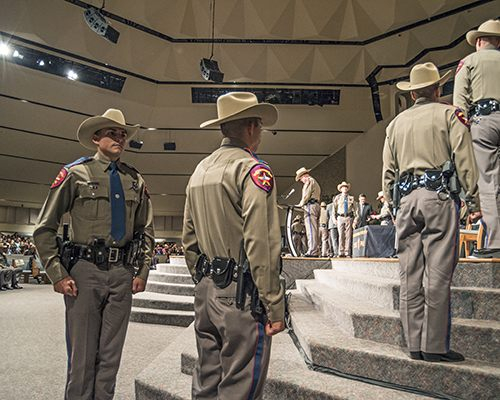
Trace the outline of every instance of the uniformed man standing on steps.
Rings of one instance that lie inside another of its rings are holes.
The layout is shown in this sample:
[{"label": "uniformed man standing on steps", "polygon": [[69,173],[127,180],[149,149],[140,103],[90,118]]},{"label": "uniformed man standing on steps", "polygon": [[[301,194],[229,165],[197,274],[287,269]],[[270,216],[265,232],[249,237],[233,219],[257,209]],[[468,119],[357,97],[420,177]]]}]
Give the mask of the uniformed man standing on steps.
[{"label": "uniformed man standing on steps", "polygon": [[319,201],[321,196],[321,190],[319,185],[315,179],[309,174],[310,170],[303,167],[296,171],[296,176],[295,180],[303,182],[302,197],[298,206],[304,209],[304,224],[306,228],[306,233],[308,245],[308,249],[305,255],[307,257],[320,257],[319,227],[320,209],[320,205]]},{"label": "uniformed man standing on steps", "polygon": [[[189,181],[184,215],[183,242],[187,264],[195,282],[195,329],[198,353],[198,359],[193,375],[192,398],[222,400],[261,399],[269,362],[271,337],[284,329],[284,286],[279,282],[281,239],[274,178],[270,167],[255,154],[261,140],[262,126],[274,125],[279,114],[273,104],[259,103],[254,93],[236,92],[220,96],[217,101],[218,118],[204,123],[200,127],[220,126],[224,138],[220,148],[199,163]],[[233,281],[235,270],[237,274],[237,283]],[[247,300],[247,291],[251,293],[251,300]]]},{"label": "uniformed man standing on steps", "polygon": [[328,227],[328,219],[327,206],[326,202],[321,202],[320,207],[321,207],[320,214],[320,233],[322,245],[321,246],[321,257],[329,257],[332,253],[330,245],[330,241]]},{"label": "uniformed man standing on steps", "polygon": [[481,201],[481,210],[486,227],[487,238],[485,248],[474,252],[473,257],[500,258],[500,161],[498,153],[500,145],[500,20],[488,20],[477,29],[467,33],[467,40],[470,45],[475,46],[477,51],[461,60],[457,68],[454,85],[454,104],[462,109],[470,118],[473,143],[479,174],[478,184]]},{"label": "uniformed man standing on steps", "polygon": [[[152,221],[153,217],[151,204],[143,178],[134,168],[119,160],[126,144],[137,132],[139,127],[126,125],[123,114],[118,110],[110,109],[101,116],[89,118],[80,125],[77,136],[83,146],[97,152],[93,157],[84,157],[62,168],[51,187],[33,235],[38,252],[56,291],[63,294],[66,307],[66,334],[68,357],[68,366],[65,399],[112,399],[130,314],[133,293],[144,291],[154,244]],[[71,216],[71,242],[66,242],[63,247],[56,236],[62,217],[67,211]]]},{"label": "uniformed man standing on steps", "polygon": [[[401,196],[400,208],[396,220],[401,283],[400,292],[400,315],[411,358],[429,361],[460,361],[464,359],[462,355],[449,348],[451,322],[450,305],[450,289],[452,277],[458,258],[458,222],[460,185],[464,191],[469,209],[477,216],[479,209],[477,182],[477,172],[468,122],[460,110],[452,106],[439,103],[440,87],[449,78],[449,72],[442,77],[433,63],[418,64],[410,71],[410,82],[401,82],[396,85],[401,91],[410,91],[415,105],[398,115],[387,128],[383,156],[383,179],[384,197],[391,200],[396,207]],[[396,183],[398,191],[392,192]]]}]

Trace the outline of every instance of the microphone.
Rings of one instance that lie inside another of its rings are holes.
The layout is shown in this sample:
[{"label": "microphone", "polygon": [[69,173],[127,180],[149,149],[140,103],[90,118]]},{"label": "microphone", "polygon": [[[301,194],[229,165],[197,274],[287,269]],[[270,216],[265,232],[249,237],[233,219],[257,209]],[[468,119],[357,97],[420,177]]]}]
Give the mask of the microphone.
[{"label": "microphone", "polygon": [[289,193],[285,196],[284,197],[282,196],[285,200],[289,198],[295,191],[295,190],[296,189],[292,188]]}]

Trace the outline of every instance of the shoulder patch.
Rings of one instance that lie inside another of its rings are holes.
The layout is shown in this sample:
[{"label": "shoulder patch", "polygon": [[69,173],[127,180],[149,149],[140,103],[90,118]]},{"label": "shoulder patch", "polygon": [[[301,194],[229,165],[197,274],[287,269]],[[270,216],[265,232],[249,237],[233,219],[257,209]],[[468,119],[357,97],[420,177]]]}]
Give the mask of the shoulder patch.
[{"label": "shoulder patch", "polygon": [[274,178],[272,173],[270,169],[267,165],[263,164],[256,164],[250,171],[250,176],[254,184],[259,188],[263,190],[267,193],[271,192],[274,186]]},{"label": "shoulder patch", "polygon": [[94,157],[82,157],[64,166],[64,168],[68,169],[74,166],[88,162],[94,159],[92,158]]},{"label": "shoulder patch", "polygon": [[460,108],[456,108],[454,112],[455,115],[460,122],[467,127],[470,128],[470,122],[467,118],[464,113]]},{"label": "shoulder patch", "polygon": [[460,60],[460,61],[455,72],[455,75],[458,74],[458,73],[463,66],[464,64],[464,59]]},{"label": "shoulder patch", "polygon": [[50,187],[50,189],[56,188],[62,184],[66,178],[68,174],[68,171],[66,167],[62,167],[57,176],[53,182]]}]

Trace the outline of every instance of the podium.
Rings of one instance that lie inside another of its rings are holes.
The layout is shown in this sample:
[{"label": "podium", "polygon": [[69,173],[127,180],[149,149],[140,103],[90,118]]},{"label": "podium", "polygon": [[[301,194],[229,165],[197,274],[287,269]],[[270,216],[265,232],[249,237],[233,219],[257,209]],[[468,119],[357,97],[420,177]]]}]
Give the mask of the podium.
[{"label": "podium", "polygon": [[353,257],[389,258],[395,254],[395,226],[368,225],[364,227],[356,229],[353,233],[353,238],[352,253]]}]

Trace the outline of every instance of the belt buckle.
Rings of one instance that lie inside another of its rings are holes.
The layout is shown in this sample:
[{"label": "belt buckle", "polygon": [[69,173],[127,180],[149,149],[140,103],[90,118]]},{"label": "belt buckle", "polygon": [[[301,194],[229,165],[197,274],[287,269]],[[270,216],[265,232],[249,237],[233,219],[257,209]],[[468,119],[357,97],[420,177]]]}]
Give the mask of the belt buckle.
[{"label": "belt buckle", "polygon": [[116,263],[119,259],[119,248],[110,247],[109,249],[108,262],[111,263]]}]

